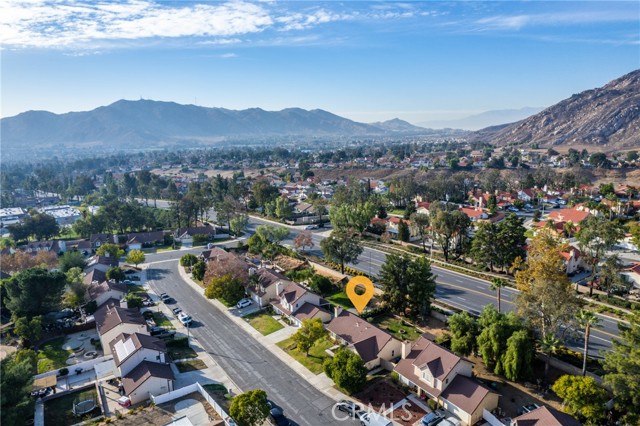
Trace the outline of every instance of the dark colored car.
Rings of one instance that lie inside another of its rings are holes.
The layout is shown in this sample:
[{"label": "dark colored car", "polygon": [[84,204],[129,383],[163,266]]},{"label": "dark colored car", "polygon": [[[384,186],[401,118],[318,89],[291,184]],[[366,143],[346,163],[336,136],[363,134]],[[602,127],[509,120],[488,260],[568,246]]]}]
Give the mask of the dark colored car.
[{"label": "dark colored car", "polygon": [[436,410],[424,416],[421,420],[421,424],[424,426],[434,426],[441,422],[445,417],[445,413],[439,410]]},{"label": "dark colored car", "polygon": [[282,408],[278,407],[275,407],[270,410],[270,415],[276,426],[290,426],[291,424],[290,420],[285,417]]}]

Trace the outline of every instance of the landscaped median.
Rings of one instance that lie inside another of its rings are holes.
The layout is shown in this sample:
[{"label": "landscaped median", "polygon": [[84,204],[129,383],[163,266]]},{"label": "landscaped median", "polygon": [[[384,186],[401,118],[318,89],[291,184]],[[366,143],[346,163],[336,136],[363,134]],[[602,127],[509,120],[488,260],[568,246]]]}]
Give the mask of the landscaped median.
[{"label": "landscaped median", "polygon": [[285,327],[275,319],[267,311],[261,311],[256,313],[245,316],[243,319],[249,323],[252,327],[259,331],[262,335],[266,336],[279,330]]},{"label": "landscaped median", "polygon": [[313,373],[316,374],[323,372],[323,365],[325,360],[329,358],[326,350],[336,345],[329,338],[328,336],[325,336],[314,343],[314,345],[310,348],[308,356],[304,353],[297,349],[297,347],[292,337],[277,343],[276,345]]}]

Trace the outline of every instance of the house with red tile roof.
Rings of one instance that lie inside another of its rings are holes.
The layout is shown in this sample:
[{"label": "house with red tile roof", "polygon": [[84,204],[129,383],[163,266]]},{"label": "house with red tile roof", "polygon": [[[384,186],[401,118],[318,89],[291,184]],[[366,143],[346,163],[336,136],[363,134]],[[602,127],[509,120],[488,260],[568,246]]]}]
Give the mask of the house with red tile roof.
[{"label": "house with red tile roof", "polygon": [[580,269],[588,271],[591,269],[589,265],[585,260],[584,256],[581,251],[577,248],[573,246],[569,246],[567,250],[563,251],[560,253],[564,260],[566,267],[566,274],[572,274],[576,273]]},{"label": "house with red tile roof", "polygon": [[634,263],[629,267],[625,269],[620,274],[627,278],[627,280],[633,283],[633,286],[640,289],[640,263]]},{"label": "house with red tile roof", "polygon": [[473,364],[468,360],[458,356],[444,348],[432,342],[423,336],[414,343],[408,342],[402,342],[401,360],[396,365],[394,370],[399,376],[400,381],[416,391],[419,396],[424,396],[436,400],[448,411],[458,417],[465,426],[472,425],[481,420],[485,409],[491,411],[497,407],[499,396],[473,378],[472,373]]}]

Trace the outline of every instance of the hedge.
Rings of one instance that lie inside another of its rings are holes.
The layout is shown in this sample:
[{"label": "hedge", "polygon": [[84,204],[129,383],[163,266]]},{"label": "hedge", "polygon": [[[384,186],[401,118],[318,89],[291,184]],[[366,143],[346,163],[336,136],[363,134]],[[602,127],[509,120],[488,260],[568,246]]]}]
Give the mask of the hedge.
[{"label": "hedge", "polygon": [[189,346],[189,342],[187,337],[180,337],[169,341],[165,342],[166,347],[183,348],[188,348]]}]

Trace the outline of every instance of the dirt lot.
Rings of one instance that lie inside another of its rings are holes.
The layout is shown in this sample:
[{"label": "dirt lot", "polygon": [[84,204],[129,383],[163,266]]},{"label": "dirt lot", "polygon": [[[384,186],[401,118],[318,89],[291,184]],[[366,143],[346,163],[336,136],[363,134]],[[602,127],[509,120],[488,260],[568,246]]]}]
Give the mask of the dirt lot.
[{"label": "dirt lot", "polygon": [[161,405],[147,407],[139,411],[135,409],[133,414],[128,414],[125,410],[124,415],[121,419],[113,419],[112,424],[118,426],[137,426],[160,425],[168,423],[174,420],[173,415],[176,413],[175,406],[177,402],[188,399],[193,399],[202,403],[207,413],[211,419],[221,419],[215,411],[199,393],[195,392]]},{"label": "dirt lot", "polygon": [[[406,395],[393,384],[389,382],[388,376],[373,379],[362,392],[354,395],[354,399],[360,402],[361,406],[368,407],[377,412],[387,410],[397,403],[405,399]],[[394,411],[393,420],[404,426],[410,426],[420,419],[426,414],[424,410],[412,403],[408,403]]]}]

